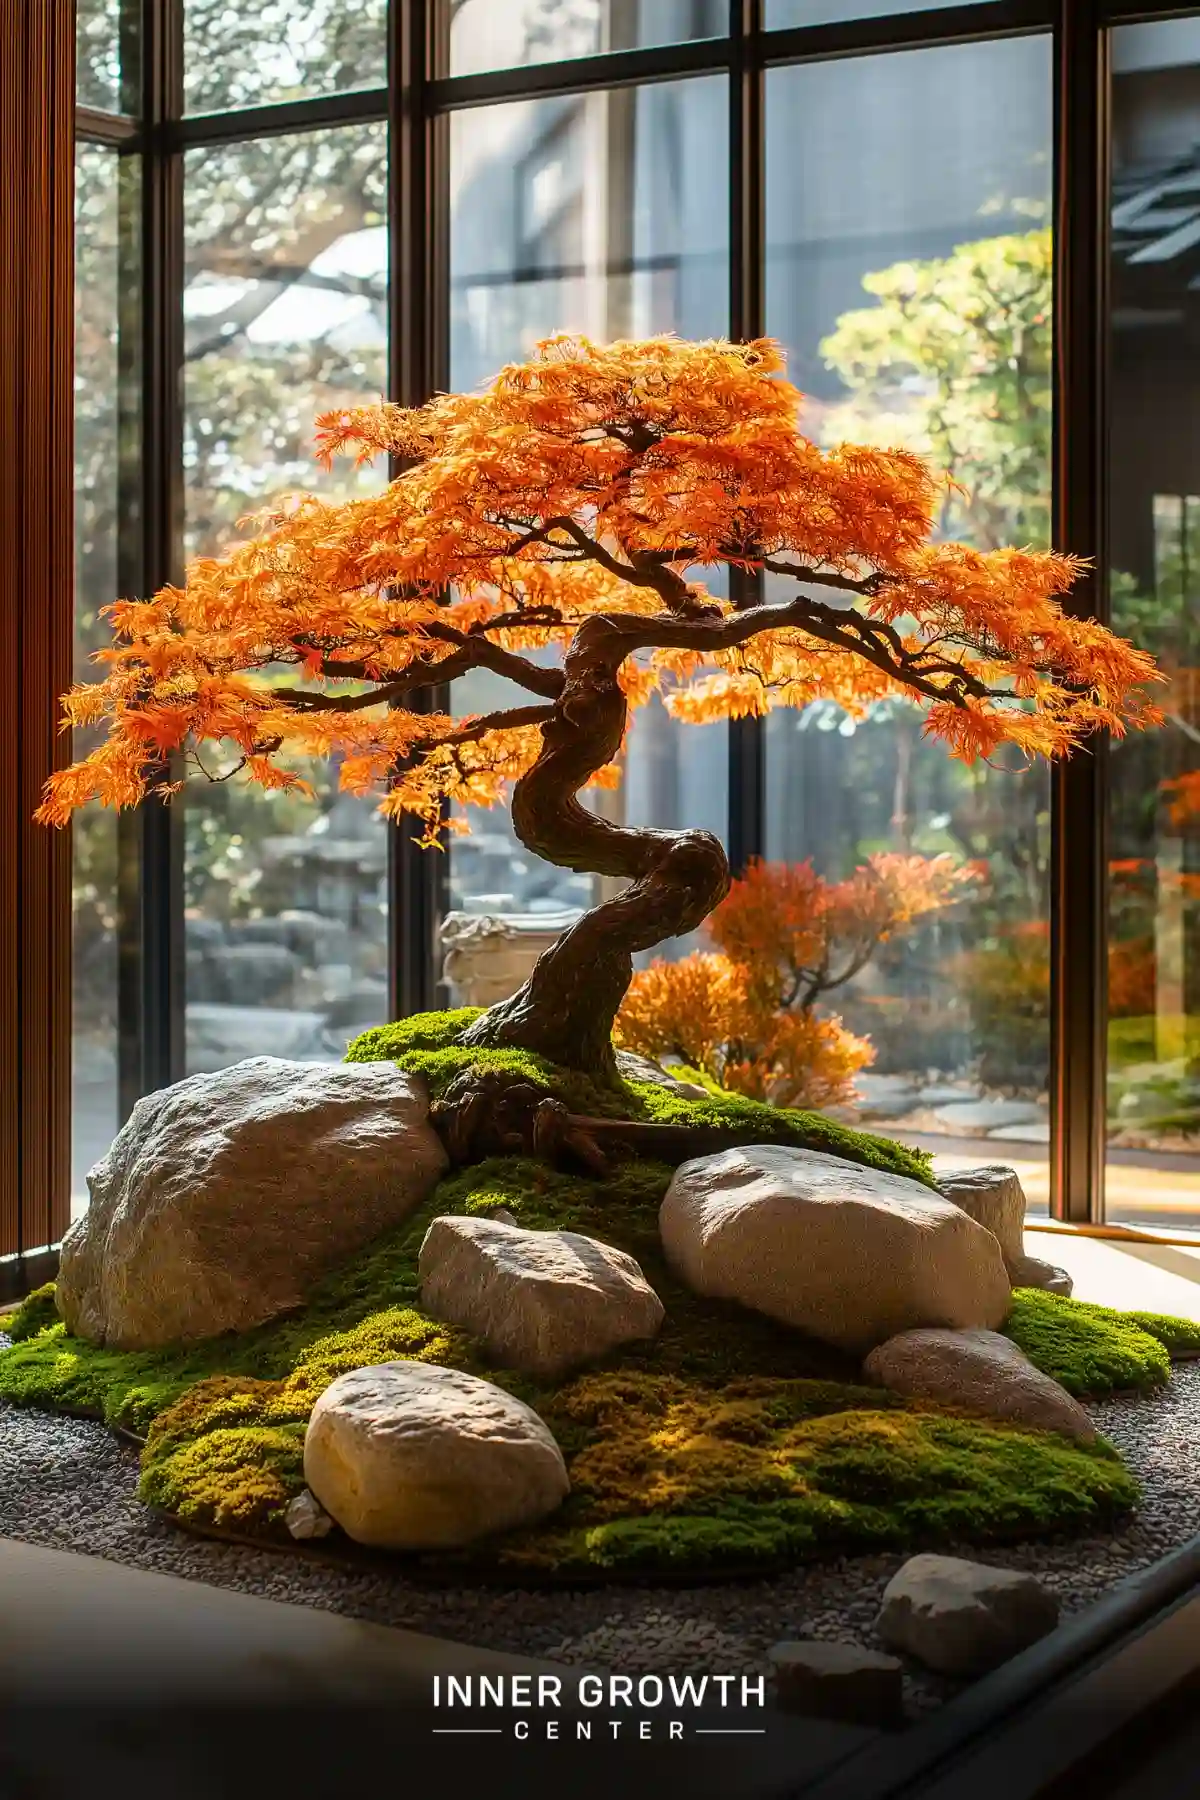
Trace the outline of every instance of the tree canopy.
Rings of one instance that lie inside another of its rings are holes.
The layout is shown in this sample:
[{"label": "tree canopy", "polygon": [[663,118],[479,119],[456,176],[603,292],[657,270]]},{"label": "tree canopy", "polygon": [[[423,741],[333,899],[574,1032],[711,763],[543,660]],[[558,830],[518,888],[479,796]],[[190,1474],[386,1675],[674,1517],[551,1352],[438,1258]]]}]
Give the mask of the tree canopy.
[{"label": "tree canopy", "polygon": [[[382,786],[384,812],[413,814],[434,837],[448,800],[486,805],[532,768],[571,676],[536,653],[569,643],[581,670],[595,652],[634,706],[659,689],[676,716],[696,721],[833,698],[852,712],[892,692],[922,700],[926,729],[968,762],[1010,742],[1029,754],[1061,755],[1092,731],[1150,722],[1153,660],[1093,621],[1070,618],[1059,603],[1079,569],[1073,558],[1015,547],[983,551],[930,539],[943,486],[915,453],[849,444],[822,452],[798,428],[800,396],[782,377],[783,357],[774,342],[689,344],[668,337],[602,346],[566,336],[549,340],[477,394],[440,396],[416,411],[385,405],[325,415],[319,422],[320,455],[400,456],[411,466],[381,492],[337,503],[300,495],[260,520],[258,533],[221,556],[195,558],[183,586],[112,606],[106,678],[65,696],[67,723],[108,726],[100,747],[49,781],[40,817],[59,824],[85,802],[136,804],[171,753],[227,739],[239,747],[246,775],[266,788],[296,784],[280,753],[339,754],[342,786],[360,792]],[[412,709],[413,695],[484,667],[524,689],[522,705],[462,720]],[[737,608],[688,575],[720,564],[763,569],[798,582],[794,598]],[[276,678],[290,664],[297,683]]]}]

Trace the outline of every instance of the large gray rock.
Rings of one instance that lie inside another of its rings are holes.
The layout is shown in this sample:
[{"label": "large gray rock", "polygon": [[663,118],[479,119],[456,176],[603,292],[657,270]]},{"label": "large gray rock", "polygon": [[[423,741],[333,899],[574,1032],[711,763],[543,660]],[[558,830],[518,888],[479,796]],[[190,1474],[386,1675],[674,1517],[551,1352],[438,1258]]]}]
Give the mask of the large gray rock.
[{"label": "large gray rock", "polygon": [[1024,1231],[1027,1201],[1017,1172],[1005,1165],[979,1165],[941,1176],[938,1185],[941,1192],[994,1234],[1001,1246],[1011,1286],[1037,1287],[1069,1297],[1074,1284],[1067,1271],[1024,1252]]},{"label": "large gray rock", "polygon": [[434,1316],[481,1338],[492,1356],[501,1366],[553,1380],[625,1344],[654,1338],[663,1322],[664,1307],[632,1256],[592,1238],[567,1231],[531,1231],[492,1218],[443,1216],[432,1221],[419,1254],[422,1305]]},{"label": "large gray rock", "polygon": [[859,1356],[898,1333],[918,1326],[997,1327],[1007,1313],[1011,1290],[997,1240],[958,1207],[916,1181],[804,1149],[761,1145],[693,1159],[679,1167],[660,1208],[660,1231],[667,1258],[678,1276],[696,1292],[741,1303]]},{"label": "large gray rock", "polygon": [[1030,1574],[937,1555],[921,1554],[907,1561],[885,1589],[876,1628],[880,1639],[889,1648],[912,1657],[934,1671],[957,1677],[979,1676],[995,1668],[1050,1632],[1058,1623],[1059,1601]]},{"label": "large gray rock", "polygon": [[1033,1429],[1057,1432],[1080,1442],[1094,1442],[1098,1433],[1085,1409],[1054,1380],[1037,1369],[1010,1339],[990,1330],[916,1329],[897,1335],[872,1351],[864,1362],[864,1375],[891,1391]]},{"label": "large gray rock", "polygon": [[982,1165],[939,1176],[938,1187],[940,1192],[993,1234],[999,1242],[1006,1264],[1024,1257],[1024,1226],[1027,1204],[1021,1182],[1015,1171],[1004,1165]]},{"label": "large gray rock", "polygon": [[228,1330],[243,1331],[301,1303],[328,1270],[404,1219],[424,1201],[448,1165],[444,1148],[429,1122],[425,1089],[390,1063],[314,1065],[261,1056],[211,1074],[195,1075],[140,1100],[104,1158],[89,1172],[90,1206],[64,1237],[56,1294],[59,1311],[73,1333],[128,1350],[208,1338]]},{"label": "large gray rock", "polygon": [[422,1550],[462,1546],[488,1535],[532,1523],[557,1508],[570,1489],[562,1454],[547,1426],[528,1406],[493,1384],[457,1370],[405,1360],[357,1370],[339,1377],[319,1398],[309,1421],[304,1448],[304,1478],[317,1500],[350,1537],[363,1544],[392,1549]]},{"label": "large gray rock", "polygon": [[780,1642],[767,1655],[772,1666],[776,1698],[781,1709],[804,1716],[880,1729],[895,1729],[904,1723],[902,1664],[895,1658],[867,1649],[830,1642],[809,1640]]}]

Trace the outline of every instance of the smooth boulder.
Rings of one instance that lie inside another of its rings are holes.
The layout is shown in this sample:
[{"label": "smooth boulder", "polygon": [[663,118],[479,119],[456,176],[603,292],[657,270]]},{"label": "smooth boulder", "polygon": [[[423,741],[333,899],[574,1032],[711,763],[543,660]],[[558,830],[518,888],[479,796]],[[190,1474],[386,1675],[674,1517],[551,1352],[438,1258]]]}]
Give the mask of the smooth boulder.
[{"label": "smooth boulder", "polygon": [[922,1553],[906,1562],[884,1591],[876,1632],[888,1649],[911,1656],[932,1670],[954,1677],[973,1677],[989,1672],[1046,1635],[1058,1625],[1058,1599],[1029,1574],[946,1556]]},{"label": "smooth boulder", "polygon": [[300,1304],[328,1271],[404,1219],[425,1200],[447,1167],[446,1153],[429,1120],[425,1087],[389,1062],[319,1065],[261,1056],[210,1074],[195,1075],[140,1100],[104,1158],[89,1172],[90,1206],[64,1237],[56,1294],[58,1308],[70,1330],[94,1342],[133,1350],[209,1338],[226,1331],[244,1331]]},{"label": "smooth boulder", "polygon": [[1006,1317],[1011,1291],[997,1239],[957,1206],[911,1178],[849,1163],[823,1153],[774,1145],[758,1145],[694,1159],[678,1168],[660,1209],[660,1233],[671,1269],[695,1292],[739,1302],[860,1357],[898,1332],[921,1326],[996,1328]]},{"label": "smooth boulder", "polygon": [[633,1257],[594,1238],[567,1231],[532,1231],[493,1218],[444,1216],[433,1220],[422,1244],[418,1266],[422,1304],[431,1315],[480,1337],[493,1359],[503,1367],[553,1380],[626,1344],[654,1338],[662,1324],[665,1309]]},{"label": "smooth boulder", "polygon": [[528,1406],[493,1384],[461,1371],[411,1360],[361,1368],[339,1377],[318,1399],[307,1429],[304,1451],[304,1479],[319,1503],[352,1539],[364,1545],[399,1550],[448,1549],[534,1522],[556,1509],[570,1489],[562,1453],[547,1426]]},{"label": "smooth boulder", "polygon": [[872,1351],[864,1362],[864,1376],[893,1392],[1033,1429],[1056,1432],[1082,1443],[1094,1443],[1098,1432],[1085,1409],[1054,1380],[1036,1368],[1011,1340],[991,1330],[916,1329],[897,1335]]},{"label": "smooth boulder", "polygon": [[943,1175],[938,1180],[939,1191],[997,1237],[1007,1265],[1024,1257],[1024,1227],[1027,1205],[1021,1182],[1015,1171],[1005,1165],[979,1165]]}]

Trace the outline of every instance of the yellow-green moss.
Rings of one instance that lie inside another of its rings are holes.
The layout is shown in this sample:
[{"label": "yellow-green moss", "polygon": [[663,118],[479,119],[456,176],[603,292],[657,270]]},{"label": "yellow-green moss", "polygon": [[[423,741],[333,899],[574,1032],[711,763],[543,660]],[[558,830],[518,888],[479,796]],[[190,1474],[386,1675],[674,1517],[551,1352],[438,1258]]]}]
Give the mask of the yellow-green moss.
[{"label": "yellow-green moss", "polygon": [[[968,1538],[980,1542],[1107,1524],[1137,1503],[1137,1485],[1107,1446],[1083,1449],[1064,1440],[950,1416],[850,1385],[761,1377],[710,1388],[669,1376],[623,1372],[586,1376],[534,1398],[564,1451],[573,1488],[566,1504],[547,1524],[453,1556],[417,1559],[432,1568],[565,1576],[610,1571],[752,1569],[816,1555]],[[191,1522],[285,1538],[282,1511],[303,1485],[297,1400],[293,1384],[210,1384],[179,1401],[153,1428],[144,1458],[141,1496]]]},{"label": "yellow-green moss", "polygon": [[0,1329],[15,1343],[32,1337],[56,1322],[55,1284],[51,1281],[30,1292],[15,1310],[0,1317]]},{"label": "yellow-green moss", "polygon": [[1108,1318],[1134,1326],[1156,1339],[1166,1350],[1172,1359],[1186,1360],[1200,1357],[1200,1321],[1145,1311],[1121,1313],[1113,1309],[1101,1308],[1101,1312]]},{"label": "yellow-green moss", "polygon": [[1168,1343],[1181,1346],[1200,1341],[1200,1331],[1185,1320],[1146,1314],[1122,1314],[1116,1310],[1031,1289],[1016,1289],[1004,1331],[1038,1367],[1058,1381],[1069,1392],[1078,1396],[1099,1397],[1120,1390],[1152,1388],[1165,1382],[1171,1373]]}]

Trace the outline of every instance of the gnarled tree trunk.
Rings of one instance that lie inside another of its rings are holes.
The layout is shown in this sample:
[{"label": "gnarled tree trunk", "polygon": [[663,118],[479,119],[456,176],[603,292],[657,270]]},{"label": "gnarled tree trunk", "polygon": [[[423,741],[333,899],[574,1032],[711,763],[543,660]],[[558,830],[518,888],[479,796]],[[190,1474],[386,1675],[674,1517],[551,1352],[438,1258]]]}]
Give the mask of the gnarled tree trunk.
[{"label": "gnarled tree trunk", "polygon": [[595,616],[581,625],[564,662],[564,687],[543,730],[543,747],[534,766],[515,785],[512,808],[514,831],[524,846],[547,861],[580,872],[627,879],[629,885],[618,896],[589,911],[540,957],[530,977],[513,997],[490,1008],[468,1030],[463,1041],[476,1046],[524,1048],[608,1083],[617,1077],[611,1038],[615,1017],[631,980],[634,955],[698,927],[729,890],[730,872],[724,849],[715,835],[697,830],[670,831],[613,825],[586,809],[576,797],[594,774],[617,756],[624,732],[628,706],[616,675],[630,648],[630,634],[644,631],[645,619]]}]

